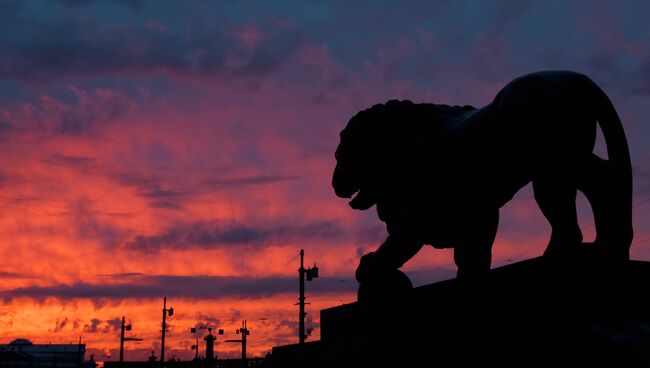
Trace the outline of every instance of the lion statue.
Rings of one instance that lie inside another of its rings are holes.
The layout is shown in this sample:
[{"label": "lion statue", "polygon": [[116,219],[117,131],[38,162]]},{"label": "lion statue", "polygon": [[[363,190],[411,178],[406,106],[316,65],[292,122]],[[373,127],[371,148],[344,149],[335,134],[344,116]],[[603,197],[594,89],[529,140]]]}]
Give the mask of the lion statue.
[{"label": "lion statue", "polygon": [[[490,270],[492,246],[496,235],[500,209],[520,189],[532,181],[535,199],[553,231],[543,256],[560,259],[575,253],[583,241],[576,214],[576,194],[579,189],[591,203],[597,236],[590,249],[609,260],[628,260],[633,235],[632,222],[632,178],[629,150],[620,119],[606,94],[589,77],[569,71],[547,71],[525,75],[507,84],[488,105],[481,108],[429,104],[392,100],[357,113],[340,134],[332,183],[337,196],[349,198],[356,194],[349,204],[354,209],[365,210],[375,205],[379,218],[386,224],[388,236],[376,251],[362,257],[355,275],[361,285],[388,274],[400,283],[411,285],[398,270],[426,244],[438,248],[453,248],[458,278],[472,278]],[[602,159],[593,153],[598,122],[604,135],[608,159]]]}]

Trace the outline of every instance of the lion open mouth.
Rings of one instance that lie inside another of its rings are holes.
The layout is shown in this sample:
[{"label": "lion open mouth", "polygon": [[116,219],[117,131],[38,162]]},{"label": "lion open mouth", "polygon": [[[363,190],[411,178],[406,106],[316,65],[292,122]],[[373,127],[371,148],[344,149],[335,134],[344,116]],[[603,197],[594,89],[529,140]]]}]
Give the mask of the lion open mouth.
[{"label": "lion open mouth", "polygon": [[366,190],[359,190],[349,203],[350,207],[354,209],[360,210],[364,210],[368,209],[374,205],[377,201],[374,195],[370,194],[370,192]]}]

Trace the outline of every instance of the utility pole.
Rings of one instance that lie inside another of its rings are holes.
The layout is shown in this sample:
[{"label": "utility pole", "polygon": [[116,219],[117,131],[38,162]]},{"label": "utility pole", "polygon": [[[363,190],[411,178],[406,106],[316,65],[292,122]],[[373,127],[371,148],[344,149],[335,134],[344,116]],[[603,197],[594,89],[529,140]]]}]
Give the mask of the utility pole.
[{"label": "utility pole", "polygon": [[195,361],[199,362],[198,361],[199,357],[199,349],[198,336],[196,339],[196,345],[192,346],[193,349],[195,349]]},{"label": "utility pole", "polygon": [[169,317],[173,316],[174,310],[171,306],[168,310],[166,307],[166,295],[164,298],[164,302],[162,312],[162,323],[161,346],[161,367],[163,367],[164,368],[165,364],[164,358],[165,344],[166,322],[166,316],[169,315]]},{"label": "utility pole", "polygon": [[119,357],[120,367],[124,366],[123,365],[123,357],[124,347],[125,327],[125,316],[123,316],[122,319],[121,326],[120,345],[120,352]]},{"label": "utility pole", "polygon": [[246,360],[246,352],[247,336],[250,335],[250,330],[247,329],[247,321],[243,319],[242,323],[242,327],[237,330],[236,331],[237,334],[241,334],[242,338],[238,340],[226,340],[226,342],[232,342],[241,343],[242,345],[242,367],[247,367]]},{"label": "utility pole", "polygon": [[120,367],[123,367],[124,344],[125,341],[141,341],[144,339],[138,338],[131,338],[125,337],[125,331],[131,331],[132,327],[132,325],[130,324],[126,325],[125,321],[125,317],[123,315],[121,325],[120,346],[120,350],[119,359]]},{"label": "utility pole", "polygon": [[245,363],[242,365],[246,366],[245,362],[246,360],[246,351],[247,337],[250,333],[248,329],[247,328],[247,322],[245,319],[242,324],[242,329],[241,327],[239,331],[241,332],[242,336],[242,361]]},{"label": "utility pole", "polygon": [[306,336],[305,335],[305,315],[306,317],[305,308],[305,298],[304,294],[305,284],[305,274],[306,270],[304,267],[304,251],[302,248],[300,251],[300,258],[299,279],[299,340],[299,344],[304,344]]},{"label": "utility pole", "polygon": [[304,251],[302,248],[300,251],[300,268],[298,269],[299,275],[299,302],[297,303],[299,306],[299,344],[303,345],[307,336],[305,333],[305,318],[307,313],[305,313],[305,305],[310,303],[305,303],[305,277],[308,281],[312,281],[313,278],[319,278],[318,273],[319,269],[314,263],[314,267],[308,267],[306,270],[304,267]]}]

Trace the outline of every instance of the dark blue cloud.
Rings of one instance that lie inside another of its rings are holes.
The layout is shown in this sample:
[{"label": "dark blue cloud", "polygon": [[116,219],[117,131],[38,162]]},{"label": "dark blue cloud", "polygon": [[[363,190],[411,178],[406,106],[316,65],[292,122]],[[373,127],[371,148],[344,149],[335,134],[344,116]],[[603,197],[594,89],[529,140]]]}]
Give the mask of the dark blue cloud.
[{"label": "dark blue cloud", "polygon": [[206,181],[206,184],[211,187],[222,188],[256,185],[261,185],[293,180],[294,180],[298,177],[293,176],[273,175],[268,175],[260,174],[262,175],[247,176],[228,178],[213,178]]},{"label": "dark blue cloud", "polygon": [[78,171],[82,173],[89,174],[94,174],[98,172],[99,167],[99,163],[97,159],[92,157],[84,156],[65,155],[59,154],[53,154],[42,159],[45,163],[53,165],[67,167],[71,167]]},{"label": "dark blue cloud", "polygon": [[[103,176],[120,185],[132,188],[135,194],[147,201],[152,208],[157,208],[177,210],[185,209],[185,203],[190,200],[196,195],[201,193],[249,187],[263,186],[295,180],[298,177],[272,174],[256,174],[245,176],[235,176],[221,175],[217,177],[209,177],[197,183],[188,182],[183,178],[173,173],[153,171],[146,173],[135,170],[122,169],[118,170],[114,169],[108,164],[94,157],[77,155],[66,155],[55,153],[42,158],[42,162],[54,166],[67,168],[78,172],[84,175]],[[0,186],[2,185],[4,176],[0,170]]]},{"label": "dark blue cloud", "polygon": [[226,223],[203,221],[191,223],[179,223],[158,234],[152,235],[137,235],[123,244],[123,249],[145,252],[159,251],[165,249],[219,248],[238,246],[245,246],[255,248],[261,248],[267,246],[271,243],[284,243],[302,240],[318,239],[319,241],[340,239],[345,233],[345,229],[336,222],[330,221],[321,221],[300,224],[272,223],[258,225],[239,223]]},{"label": "dark blue cloud", "polygon": [[[82,328],[84,332],[89,333],[112,333],[120,331],[122,321],[120,317],[116,317],[108,320],[103,320],[96,318],[92,318],[88,323],[84,324]],[[59,327],[61,328],[66,325]]]},{"label": "dark blue cloud", "polygon": [[35,276],[26,274],[13,272],[0,271],[0,279],[17,279],[32,278]]},{"label": "dark blue cloud", "polygon": [[[284,62],[301,45],[301,32],[290,22],[272,19],[251,25],[226,20],[222,14],[205,3],[197,3],[193,6],[177,3],[143,2],[142,6],[123,6],[118,2],[90,2],[68,6],[46,1],[11,7],[0,23],[0,79],[34,80],[86,75],[153,72],[162,71],[185,74],[257,75],[266,73]],[[249,26],[251,30],[250,37],[245,32]]]},{"label": "dark blue cloud", "polygon": [[[266,185],[294,180],[295,177],[271,174],[262,174],[246,176],[222,176],[218,178],[209,178],[198,183],[189,183],[171,174],[142,173],[134,170],[117,171],[105,170],[103,174],[120,185],[134,188],[136,195],[148,201],[151,207],[178,210],[182,210],[185,203],[197,194],[228,189]],[[73,166],[82,170],[83,166]],[[65,163],[75,164],[69,160]]]},{"label": "dark blue cloud", "polygon": [[[288,277],[274,276],[261,278],[226,276],[158,276],[136,275],[129,277],[119,275],[120,283],[116,284],[94,284],[82,282],[70,285],[30,286],[0,291],[0,296],[6,300],[22,297],[27,297],[39,300],[51,297],[63,299],[85,298],[101,300],[105,299],[152,298],[159,298],[163,296],[178,298],[207,299],[224,298],[261,298],[286,293],[296,293],[296,277]],[[356,283],[352,282],[351,275],[344,277],[321,277],[310,289],[310,293],[331,293],[352,292],[356,291]]]},{"label": "dark blue cloud", "polygon": [[[64,94],[72,100],[68,102],[63,98],[54,98],[49,96],[41,95],[33,102],[11,103],[6,106],[0,106],[0,111],[4,112],[0,117],[0,141],[4,140],[13,139],[18,136],[40,137],[65,134],[77,136],[84,134],[91,136],[96,135],[100,127],[119,120],[136,109],[136,102],[124,93],[104,88],[95,88],[87,90],[69,86]],[[0,75],[2,72],[2,66],[0,66]]]}]

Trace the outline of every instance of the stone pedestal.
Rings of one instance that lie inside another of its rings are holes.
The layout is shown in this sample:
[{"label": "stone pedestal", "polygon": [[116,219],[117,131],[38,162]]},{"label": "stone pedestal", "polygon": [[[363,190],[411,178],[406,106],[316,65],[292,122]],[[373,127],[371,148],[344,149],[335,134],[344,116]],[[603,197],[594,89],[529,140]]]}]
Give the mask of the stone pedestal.
[{"label": "stone pedestal", "polygon": [[[491,270],[484,279],[464,282],[454,279],[415,288],[408,296],[398,299],[386,298],[382,304],[368,305],[356,303],[321,310],[321,341],[311,343],[308,350],[296,345],[274,348],[273,359],[278,367],[301,366],[305,367],[446,366],[486,365],[509,366],[650,366],[650,262],[633,261],[617,266],[585,257],[560,263],[538,258]],[[282,360],[300,353],[299,365],[281,364]]]}]

